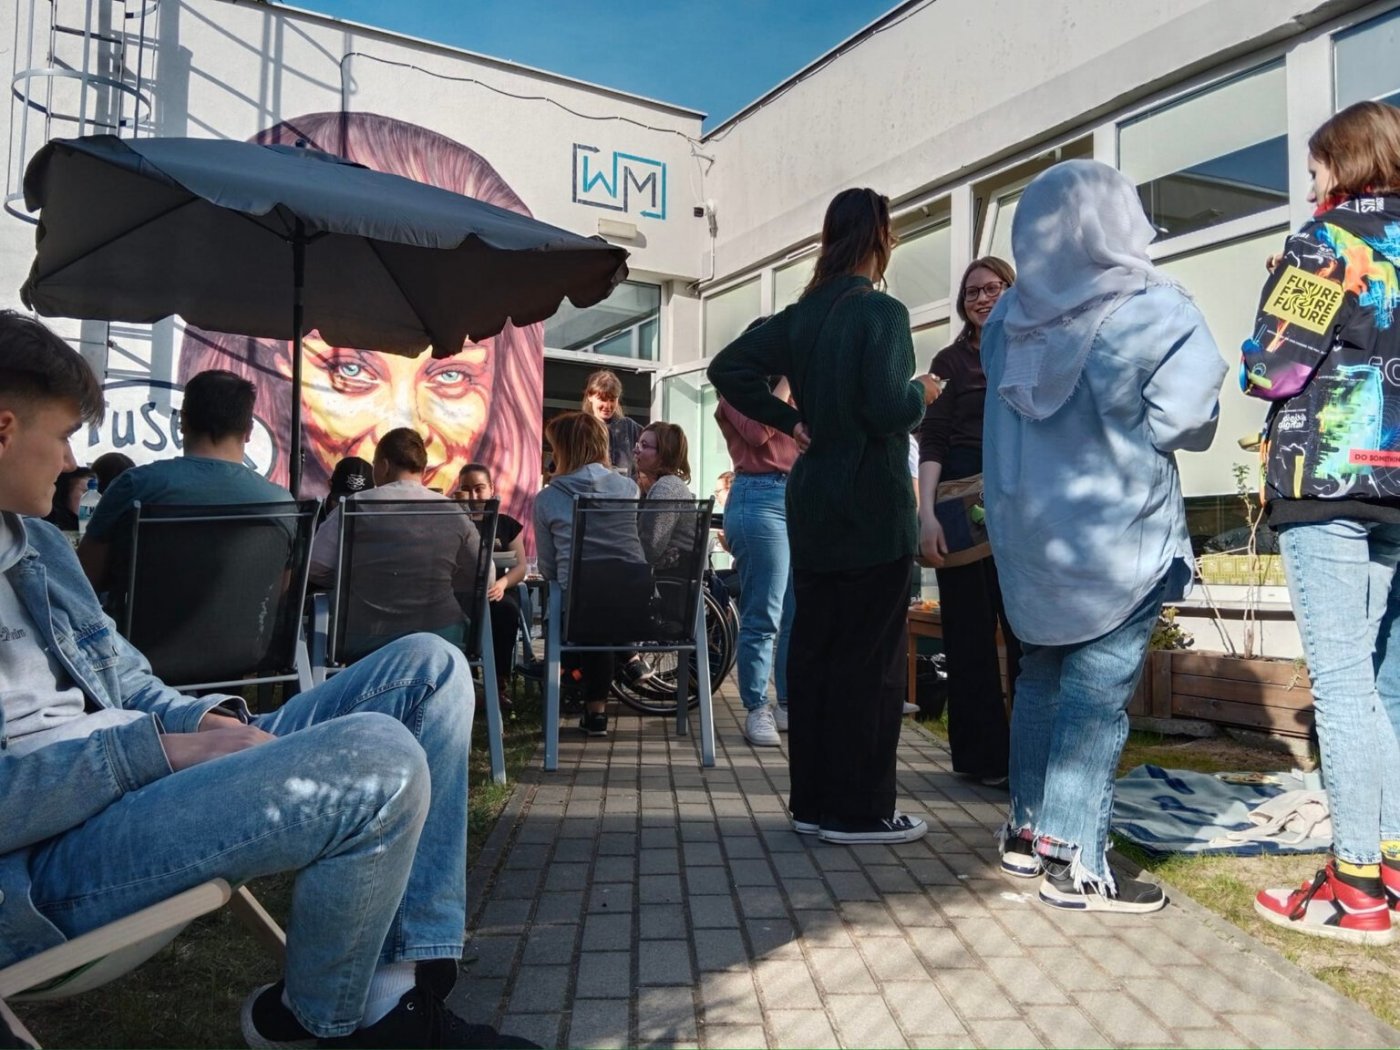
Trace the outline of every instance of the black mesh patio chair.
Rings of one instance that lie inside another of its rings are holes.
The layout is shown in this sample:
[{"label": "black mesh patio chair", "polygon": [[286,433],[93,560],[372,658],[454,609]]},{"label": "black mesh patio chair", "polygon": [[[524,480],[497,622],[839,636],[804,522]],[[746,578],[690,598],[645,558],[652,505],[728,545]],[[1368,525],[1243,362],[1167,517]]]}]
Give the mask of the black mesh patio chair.
[{"label": "black mesh patio chair", "polygon": [[314,596],[312,665],[317,682],[394,640],[416,632],[436,633],[461,648],[471,665],[481,667],[492,773],[496,782],[505,783],[503,729],[487,594],[499,503],[495,499],[476,506],[449,500],[388,500],[351,497],[340,503],[338,549],[331,593]]},{"label": "black mesh patio chair", "polygon": [[[703,574],[707,564],[707,542],[713,501],[580,498],[575,501],[567,589],[549,586],[545,657],[545,770],[557,770],[560,705],[560,657],[567,652],[604,651],[676,654],[675,690],[677,735],[688,735],[690,676],[693,668],[698,677],[701,763],[708,768],[716,763],[709,660],[696,657],[708,651],[703,599]],[[621,554],[615,537],[636,534],[638,519],[646,514],[680,514],[684,517],[672,536],[689,541],[683,549],[672,548],[661,569]]]},{"label": "black mesh patio chair", "polygon": [[312,680],[302,618],[317,501],[208,506],[132,504],[126,540],[118,555],[126,566],[108,602],[119,631],[150,660],[154,673],[168,684],[189,691],[294,681],[300,690],[310,688]]}]

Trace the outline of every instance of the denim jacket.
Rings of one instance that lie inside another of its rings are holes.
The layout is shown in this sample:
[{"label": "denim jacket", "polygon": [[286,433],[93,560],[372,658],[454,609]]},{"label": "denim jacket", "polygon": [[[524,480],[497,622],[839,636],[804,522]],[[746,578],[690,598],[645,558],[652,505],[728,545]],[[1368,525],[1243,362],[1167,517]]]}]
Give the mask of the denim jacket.
[{"label": "denim jacket", "polygon": [[118,633],[112,620],[104,614],[67,538],[45,521],[8,517],[26,541],[25,555],[4,574],[36,626],[39,643],[54,654],[92,706],[142,711],[152,716],[95,732],[87,738],[57,742],[19,757],[7,747],[3,712],[0,708],[0,898],[0,968],[62,942],[66,938],[30,904],[30,854],[41,842],[80,824],[132,791],[172,773],[159,738],[160,731],[193,732],[209,709],[222,706],[246,721],[248,714],[240,698],[214,695],[194,699],[166,686],[153,675],[148,661]]}]

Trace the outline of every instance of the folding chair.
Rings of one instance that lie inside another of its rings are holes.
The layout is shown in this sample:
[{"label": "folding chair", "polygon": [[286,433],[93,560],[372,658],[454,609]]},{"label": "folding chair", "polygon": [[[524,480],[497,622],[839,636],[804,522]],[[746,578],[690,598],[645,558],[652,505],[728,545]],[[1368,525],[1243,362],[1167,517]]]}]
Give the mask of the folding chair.
[{"label": "folding chair", "polygon": [[[545,659],[545,771],[558,769],[561,657],[568,651],[676,652],[676,728],[679,736],[689,734],[689,678],[693,663],[698,679],[701,763],[705,768],[715,765],[715,743],[703,587],[712,500],[690,501],[580,498],[575,501],[567,589],[549,586]],[[635,528],[640,514],[681,514],[694,518],[691,542],[674,564],[656,571],[645,563],[618,559],[615,536]]]},{"label": "folding chair", "polygon": [[331,593],[313,596],[312,673],[317,683],[393,640],[418,631],[434,632],[461,646],[470,664],[482,670],[492,777],[497,783],[505,783],[503,729],[487,592],[499,504],[496,499],[473,507],[458,501],[435,499],[388,500],[355,496],[341,502],[335,577]]},{"label": "folding chair", "polygon": [[245,887],[234,889],[224,879],[214,879],[0,970],[0,1017],[4,1017],[16,1035],[38,1044],[6,1007],[6,1003],[64,998],[94,989],[141,965],[174,939],[192,920],[228,904],[281,963],[285,955],[285,934]]},{"label": "folding chair", "polygon": [[233,505],[133,505],[127,542],[118,555],[126,558],[125,571],[108,604],[120,631],[150,661],[155,674],[168,684],[188,691],[295,681],[303,691],[313,683],[302,623],[311,542],[318,506],[314,499],[297,502]]}]

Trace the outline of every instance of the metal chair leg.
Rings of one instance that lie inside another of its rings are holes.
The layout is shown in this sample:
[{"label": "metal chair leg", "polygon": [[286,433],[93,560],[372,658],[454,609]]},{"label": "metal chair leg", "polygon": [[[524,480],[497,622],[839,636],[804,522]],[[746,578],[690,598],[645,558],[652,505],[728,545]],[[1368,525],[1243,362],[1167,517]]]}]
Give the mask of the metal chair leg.
[{"label": "metal chair leg", "polygon": [[503,722],[500,704],[499,682],[494,652],[491,618],[487,601],[483,597],[483,607],[479,614],[482,618],[480,640],[487,723],[488,746],[493,780],[502,784],[507,781],[503,745]]},{"label": "metal chair leg", "polygon": [[545,742],[544,770],[556,771],[558,763],[560,703],[561,621],[562,602],[558,587],[551,587],[549,591],[546,633],[544,680],[545,705],[544,720]]},{"label": "metal chair leg", "polygon": [[697,604],[695,627],[695,637],[697,668],[697,683],[699,702],[701,759],[702,766],[707,768],[716,766],[715,741],[707,629],[703,594]]}]

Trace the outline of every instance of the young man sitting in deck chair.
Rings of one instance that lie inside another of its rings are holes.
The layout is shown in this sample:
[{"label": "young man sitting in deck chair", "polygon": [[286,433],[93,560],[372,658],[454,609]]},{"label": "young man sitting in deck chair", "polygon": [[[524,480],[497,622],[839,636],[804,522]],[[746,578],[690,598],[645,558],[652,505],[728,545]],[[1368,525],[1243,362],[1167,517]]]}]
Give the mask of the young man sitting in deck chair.
[{"label": "young man sitting in deck chair", "polygon": [[251,1047],[333,1046],[402,1047],[534,1046],[456,1018],[442,1003],[457,976],[465,929],[467,761],[473,714],[471,679],[460,651],[436,636],[418,634],[398,640],[276,711],[252,720],[237,696],[186,697],[164,685],[103,614],[66,538],[36,517],[49,511],[57,475],[75,465],[68,441],[82,424],[102,417],[102,392],[83,358],[43,325],[10,311],[0,312],[0,808],[0,968],[218,876],[235,884],[277,872],[296,872],[284,980],[250,995],[241,1022]]}]

